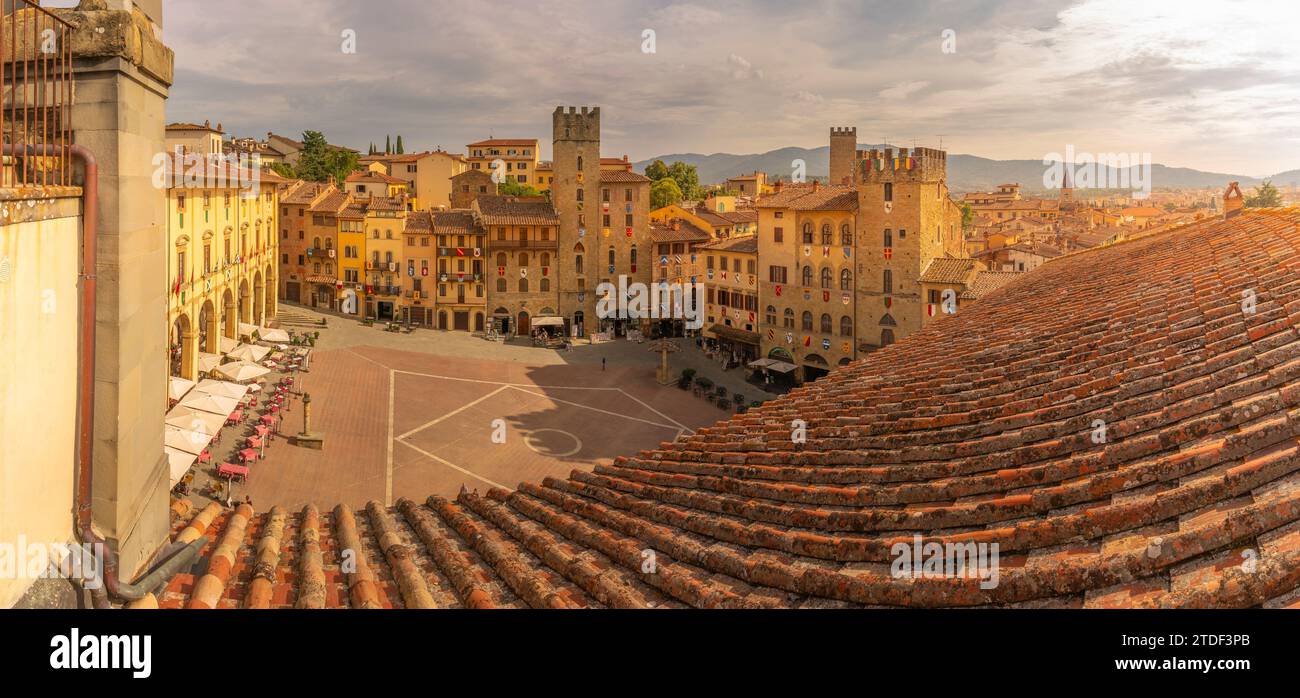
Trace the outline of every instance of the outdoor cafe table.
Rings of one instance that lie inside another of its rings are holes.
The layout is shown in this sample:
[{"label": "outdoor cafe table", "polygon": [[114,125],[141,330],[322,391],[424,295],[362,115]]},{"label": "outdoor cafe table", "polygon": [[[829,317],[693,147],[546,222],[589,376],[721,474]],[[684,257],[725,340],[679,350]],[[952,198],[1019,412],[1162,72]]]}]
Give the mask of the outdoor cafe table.
[{"label": "outdoor cafe table", "polygon": [[256,383],[253,383],[248,386],[249,392],[259,392],[262,390],[262,386]]},{"label": "outdoor cafe table", "polygon": [[258,436],[264,438],[268,436],[270,432],[270,428],[268,426],[258,425],[254,428]]},{"label": "outdoor cafe table", "polygon": [[248,445],[250,449],[254,449],[259,448],[263,446],[263,440],[259,437],[248,437]]},{"label": "outdoor cafe table", "polygon": [[218,469],[218,475],[230,478],[239,477],[242,479],[246,479],[249,473],[249,468],[244,465],[238,465],[230,463],[222,463]]},{"label": "outdoor cafe table", "polygon": [[256,450],[249,448],[240,451],[239,455],[244,464],[257,460],[258,454]]}]

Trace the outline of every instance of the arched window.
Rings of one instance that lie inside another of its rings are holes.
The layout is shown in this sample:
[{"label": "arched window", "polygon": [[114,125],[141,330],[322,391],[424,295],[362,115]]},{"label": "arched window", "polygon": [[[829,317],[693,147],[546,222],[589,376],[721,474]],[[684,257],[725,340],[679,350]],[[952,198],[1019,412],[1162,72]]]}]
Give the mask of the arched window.
[{"label": "arched window", "polygon": [[822,245],[828,246],[833,244],[833,227],[828,223],[824,223],[821,229],[821,235]]},{"label": "arched window", "polygon": [[890,294],[888,293],[893,293],[892,272],[889,268],[888,269],[883,270],[883,281],[882,285],[883,293]]},{"label": "arched window", "polygon": [[832,288],[832,280],[833,278],[832,273],[829,267],[822,267],[820,274],[820,280],[821,288],[826,289]]},{"label": "arched window", "polygon": [[811,287],[813,279],[813,272],[811,266],[804,266],[802,272],[802,285],[805,287]]},{"label": "arched window", "polygon": [[785,328],[794,328],[794,311],[790,308],[785,308],[783,315],[783,324]]},{"label": "arched window", "polygon": [[808,331],[813,331],[813,314],[809,311],[803,311],[801,318],[801,329]]},{"label": "arched window", "polygon": [[496,262],[497,266],[502,267],[506,266],[508,263],[508,258],[505,252],[500,252],[496,257]]},{"label": "arched window", "polygon": [[880,325],[885,326],[896,326],[897,324],[890,314],[886,313],[887,314],[883,315],[880,321]]},{"label": "arched window", "polygon": [[886,228],[884,232],[884,247],[888,248],[892,247],[892,233],[891,229]]},{"label": "arched window", "polygon": [[637,249],[635,245],[633,245],[630,250],[630,264],[634,267],[637,263]]},{"label": "arched window", "polygon": [[499,277],[496,282],[496,292],[507,292],[507,282],[505,278]]},{"label": "arched window", "polygon": [[852,272],[847,267],[840,272],[840,290],[844,291],[848,291],[852,290]]},{"label": "arched window", "polygon": [[525,277],[521,277],[518,282],[518,286],[517,287],[519,292],[524,293],[528,292],[529,288],[528,279]]},{"label": "arched window", "polygon": [[521,252],[518,257],[518,263],[520,267],[527,267],[529,263],[529,257],[527,252]]},{"label": "arched window", "polygon": [[846,315],[841,317],[840,324],[840,332],[841,336],[849,337],[853,335],[853,321],[851,317]]},{"label": "arched window", "polygon": [[820,333],[830,335],[833,331],[833,321],[831,315],[827,314],[822,314],[820,320]]},{"label": "arched window", "polygon": [[583,168],[583,157],[580,155],[576,157],[577,170],[581,171]]},{"label": "arched window", "polygon": [[813,228],[813,224],[810,222],[806,222],[802,228],[802,238],[803,244],[812,244],[814,235]]},{"label": "arched window", "polygon": [[770,325],[775,325],[777,317],[775,307],[770,305],[766,307],[765,322]]},{"label": "arched window", "polygon": [[576,273],[580,275],[584,274],[583,265],[583,256],[579,254],[575,256],[575,265]]},{"label": "arched window", "polygon": [[550,257],[549,253],[544,252],[540,254],[540,258],[539,262],[540,266],[546,267],[550,267]]},{"label": "arched window", "polygon": [[612,267],[615,263],[615,254],[616,256],[615,250],[613,246],[611,246],[608,251],[608,264]]},{"label": "arched window", "polygon": [[853,238],[850,226],[846,223],[841,226],[841,245],[845,247],[851,247],[853,244]]},{"label": "arched window", "polygon": [[550,282],[549,278],[544,277],[539,281],[540,292],[548,292],[550,289]]},{"label": "arched window", "polygon": [[313,237],[313,248],[318,250],[321,246],[321,237]]},{"label": "arched window", "polygon": [[883,347],[890,345],[895,342],[893,330],[889,329],[884,329],[881,333],[881,337],[880,346]]}]

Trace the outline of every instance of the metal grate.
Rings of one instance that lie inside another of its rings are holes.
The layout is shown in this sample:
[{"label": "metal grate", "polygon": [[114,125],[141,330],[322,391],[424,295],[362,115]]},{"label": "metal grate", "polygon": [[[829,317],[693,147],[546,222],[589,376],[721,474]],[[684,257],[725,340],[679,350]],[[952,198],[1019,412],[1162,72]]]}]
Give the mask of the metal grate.
[{"label": "metal grate", "polygon": [[0,105],[0,133],[4,145],[3,175],[0,179],[0,187],[19,187],[41,185],[67,186],[72,184],[69,148],[71,141],[70,115],[73,92],[72,86],[70,25],[32,0],[3,0],[4,19],[0,26],[0,69],[3,79],[3,101]]}]

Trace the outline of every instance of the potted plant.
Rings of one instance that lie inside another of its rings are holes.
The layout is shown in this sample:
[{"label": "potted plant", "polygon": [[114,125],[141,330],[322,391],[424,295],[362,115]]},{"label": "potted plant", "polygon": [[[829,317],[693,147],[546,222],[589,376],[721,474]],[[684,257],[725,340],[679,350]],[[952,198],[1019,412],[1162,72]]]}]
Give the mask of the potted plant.
[{"label": "potted plant", "polygon": [[683,370],[680,378],[678,382],[679,388],[685,390],[689,389],[697,370],[688,368],[688,369]]},{"label": "potted plant", "polygon": [[746,408],[745,395],[736,392],[733,396],[735,406],[738,412],[743,412]]}]

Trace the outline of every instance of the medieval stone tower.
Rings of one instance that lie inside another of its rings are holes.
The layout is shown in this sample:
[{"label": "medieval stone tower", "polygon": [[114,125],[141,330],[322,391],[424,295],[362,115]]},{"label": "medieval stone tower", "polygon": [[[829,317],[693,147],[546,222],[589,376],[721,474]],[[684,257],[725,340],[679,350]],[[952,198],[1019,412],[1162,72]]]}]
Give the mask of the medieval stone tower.
[{"label": "medieval stone tower", "polygon": [[571,327],[581,327],[585,334],[597,329],[595,288],[606,275],[598,231],[600,203],[600,107],[556,107],[553,115],[553,158],[554,178],[550,190],[552,201],[560,220],[558,236],[557,267],[560,307],[557,312],[570,321]]},{"label": "medieval stone tower", "polygon": [[855,165],[857,158],[857,142],[856,127],[831,127],[829,143],[829,184],[855,184]]},{"label": "medieval stone tower", "polygon": [[857,166],[858,212],[857,335],[860,351],[887,345],[920,328],[932,299],[924,298],[918,279],[935,257],[962,257],[961,209],[949,198],[946,183],[946,152],[921,147],[910,149],[865,151]]}]

